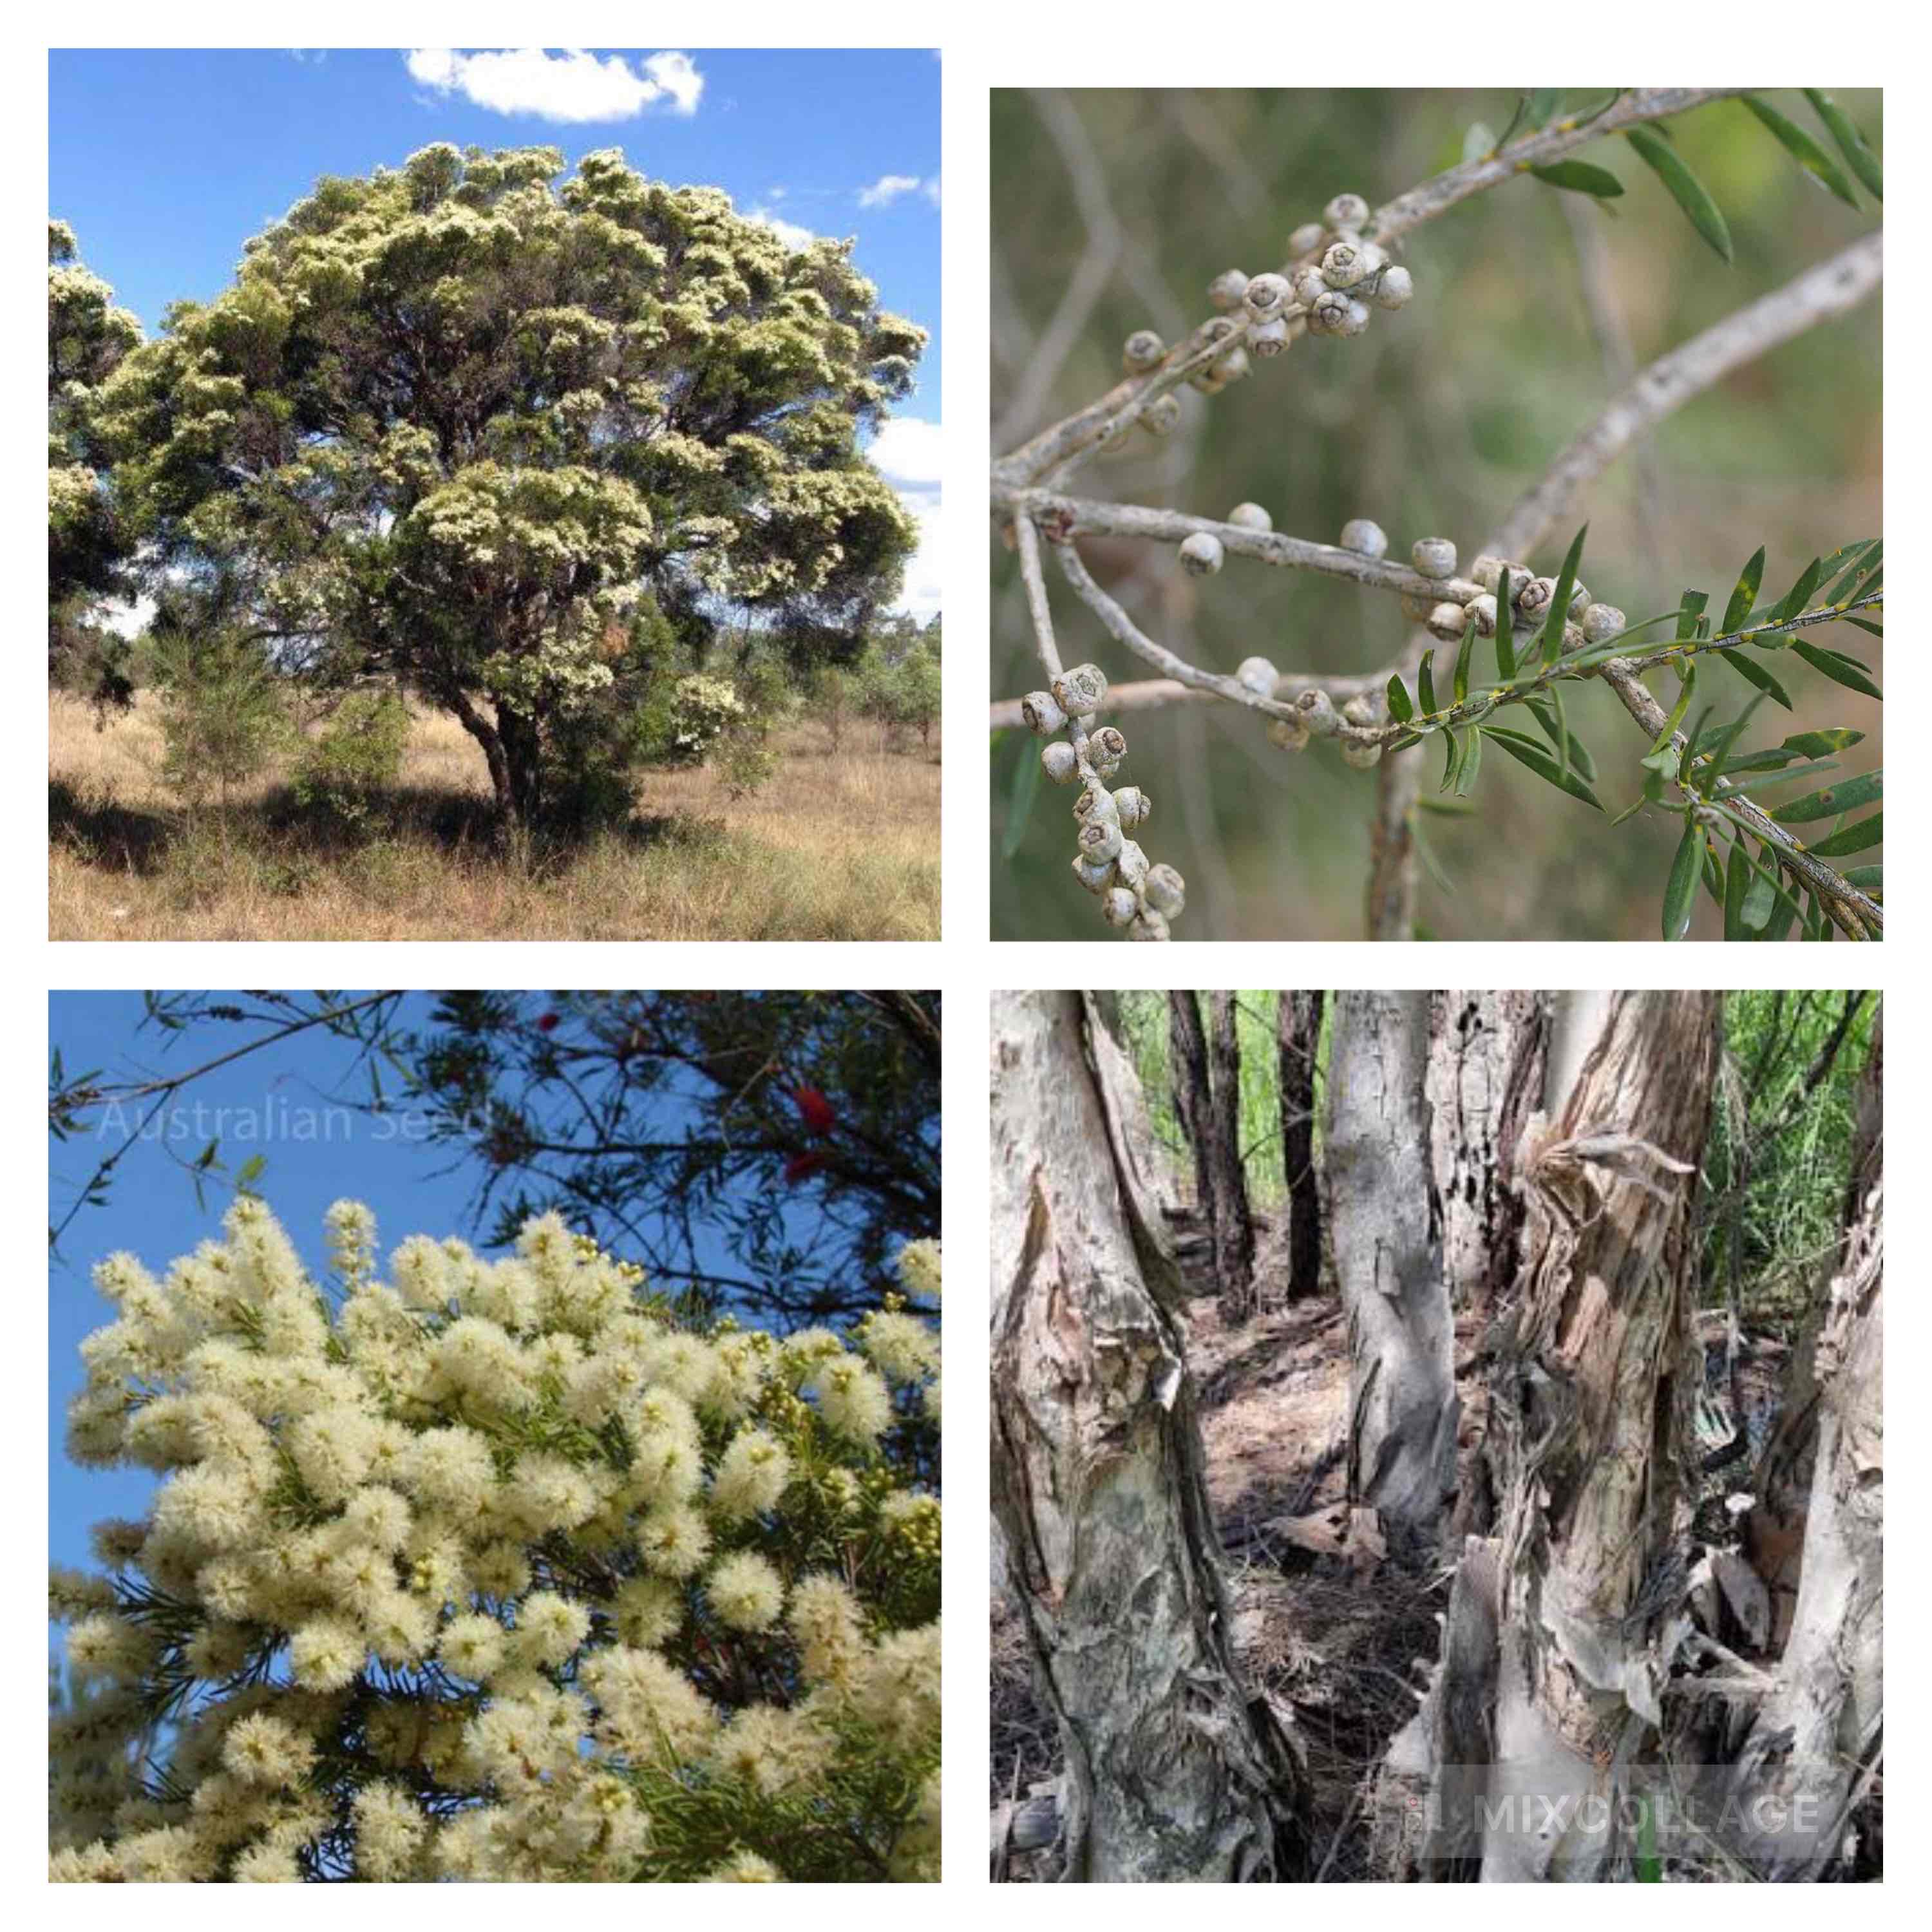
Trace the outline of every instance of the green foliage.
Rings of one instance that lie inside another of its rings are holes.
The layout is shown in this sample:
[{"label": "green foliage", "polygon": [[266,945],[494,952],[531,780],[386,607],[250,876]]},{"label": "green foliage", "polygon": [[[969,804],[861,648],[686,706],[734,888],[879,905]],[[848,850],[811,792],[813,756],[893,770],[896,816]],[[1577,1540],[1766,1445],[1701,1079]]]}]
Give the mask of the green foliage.
[{"label": "green foliage", "polygon": [[222,629],[195,634],[164,628],[150,638],[147,656],[152,679],[160,692],[164,781],[192,808],[214,800],[220,810],[225,838],[226,811],[233,789],[267,770],[291,744],[293,735],[284,684],[257,644]]},{"label": "green foliage", "polygon": [[400,772],[411,725],[407,704],[392,691],[350,692],[332,708],[320,730],[305,742],[294,781],[296,795],[304,804],[320,807],[352,828],[366,825],[378,794],[394,783]]},{"label": "green foliage", "polygon": [[889,404],[907,393],[924,332],[884,310],[840,242],[795,250],[717,190],[650,182],[610,149],[584,156],[569,178],[554,148],[485,152],[439,145],[362,179],[328,178],[247,247],[235,284],[210,304],[177,308],[162,338],[134,352],[101,386],[95,418],[113,455],[115,496],[156,562],[218,567],[246,582],[250,627],[294,644],[314,675],[376,675],[460,716],[492,758],[500,808],[527,822],[542,816],[560,734],[586,712],[628,716],[637,706],[610,644],[647,590],[670,621],[700,635],[732,610],[764,614],[795,631],[847,632],[892,592],[916,536],[911,518],[859,449]]},{"label": "green foliage", "polygon": [[1855,1142],[1858,1085],[1870,1057],[1879,1006],[1876,995],[1850,992],[1751,990],[1727,994],[1724,1004],[1727,1078],[1719,1083],[1706,1156],[1698,1225],[1701,1231],[1700,1306],[1720,1305],[1735,1282],[1748,1324],[1790,1326],[1813,1305],[1816,1276],[1837,1250]]},{"label": "green foliage", "polygon": [[101,482],[102,451],[93,419],[97,392],[142,339],[139,323],[130,313],[112,304],[110,286],[80,264],[74,232],[64,221],[48,224],[48,404],[49,664],[54,685],[88,695],[98,705],[126,706],[134,695],[124,644],[97,622],[98,604],[126,589],[128,535]]}]

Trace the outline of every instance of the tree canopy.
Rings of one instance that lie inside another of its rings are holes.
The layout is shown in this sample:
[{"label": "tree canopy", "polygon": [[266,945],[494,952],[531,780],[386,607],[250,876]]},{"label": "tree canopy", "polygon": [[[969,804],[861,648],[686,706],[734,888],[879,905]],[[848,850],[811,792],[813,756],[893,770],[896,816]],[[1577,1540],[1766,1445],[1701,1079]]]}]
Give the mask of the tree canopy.
[{"label": "tree canopy", "polygon": [[388,682],[457,716],[484,752],[501,813],[527,823],[542,815],[548,749],[571,720],[622,706],[653,660],[634,632],[662,611],[698,634],[734,613],[807,634],[850,637],[893,592],[916,536],[914,521],[860,450],[859,439],[909,387],[925,332],[882,309],[844,241],[794,248],[716,190],[650,182],[612,149],[585,155],[571,177],[554,147],[485,152],[438,144],[363,178],[328,178],[248,246],[233,285],[210,304],[175,306],[160,338],[131,354],[100,388],[96,420],[115,457],[114,497],[164,566],[195,586],[198,622],[241,631],[289,666],[328,682]]},{"label": "tree canopy", "polygon": [[128,693],[124,680],[96,648],[102,634],[84,620],[88,606],[123,588],[124,537],[99,474],[102,454],[90,419],[99,387],[141,340],[140,324],[130,312],[112,304],[110,286],[79,262],[76,236],[65,221],[48,222],[48,326],[50,664],[52,673],[70,682],[92,682],[99,696],[122,699]]}]

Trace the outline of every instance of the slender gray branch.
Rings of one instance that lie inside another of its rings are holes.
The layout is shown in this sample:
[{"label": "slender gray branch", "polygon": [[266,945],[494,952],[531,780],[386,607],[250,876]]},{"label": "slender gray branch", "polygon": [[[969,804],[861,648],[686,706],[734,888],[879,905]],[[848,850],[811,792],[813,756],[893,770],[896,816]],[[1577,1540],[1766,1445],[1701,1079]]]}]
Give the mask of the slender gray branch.
[{"label": "slender gray branch", "polygon": [[1512,142],[1505,149],[1447,171],[1375,210],[1366,232],[1384,244],[1446,212],[1463,200],[1562,158],[1591,141],[1640,124],[1666,118],[1744,91],[1742,89],[1662,88],[1632,90],[1620,97],[1605,112],[1592,119],[1570,116]]}]

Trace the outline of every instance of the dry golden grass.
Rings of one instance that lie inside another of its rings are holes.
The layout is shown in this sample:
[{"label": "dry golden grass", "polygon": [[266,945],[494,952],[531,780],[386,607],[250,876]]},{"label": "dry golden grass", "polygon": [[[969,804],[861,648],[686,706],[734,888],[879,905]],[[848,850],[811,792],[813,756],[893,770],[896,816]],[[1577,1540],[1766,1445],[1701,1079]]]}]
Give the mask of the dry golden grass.
[{"label": "dry golden grass", "polygon": [[50,698],[50,934],[54,940],[932,940],[940,936],[940,766],[916,750],[882,754],[869,730],[848,731],[844,755],[835,760],[822,729],[807,724],[787,735],[779,776],[757,796],[734,800],[709,771],[645,773],[632,825],[576,847],[507,862],[489,839],[488,776],[473,743],[451,718],[419,718],[399,784],[380,821],[358,840],[321,833],[278,785],[250,787],[230,808],[225,844],[212,809],[191,818],[159,782],[161,737],[151,702],[98,729],[84,703],[58,694]]}]

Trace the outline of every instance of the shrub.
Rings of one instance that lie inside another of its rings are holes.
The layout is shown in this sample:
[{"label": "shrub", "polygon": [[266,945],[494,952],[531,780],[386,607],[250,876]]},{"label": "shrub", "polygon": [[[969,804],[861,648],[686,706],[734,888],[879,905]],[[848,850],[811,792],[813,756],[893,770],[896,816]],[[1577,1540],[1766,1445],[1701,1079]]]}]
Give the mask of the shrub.
[{"label": "shrub", "polygon": [[673,695],[671,707],[672,734],[667,761],[692,765],[702,764],[724,734],[746,718],[747,708],[730,683],[706,674],[694,674],[680,679]]},{"label": "shrub", "polygon": [[393,692],[350,692],[336,706],[318,734],[307,742],[295,783],[297,796],[304,805],[319,806],[352,827],[364,824],[378,793],[395,782],[401,768],[410,728],[408,707]]},{"label": "shrub", "polygon": [[[527,1222],[512,1257],[490,1262],[456,1240],[406,1240],[376,1279],[373,1216],[343,1202],[327,1217],[338,1288],[319,1288],[264,1204],[244,1195],[227,1214],[225,1234],[156,1279],[124,1253],[95,1274],[120,1316],[82,1343],[88,1384],[70,1407],[68,1453],[83,1465],[146,1466],[165,1479],[146,1519],[96,1526],[104,1576],[56,1571],[50,1586],[76,1696],[51,1718],[52,1876],[64,1880],[620,1880],[938,1877],[939,1504],[918,1483],[937,1469],[939,1403],[934,1327],[897,1296],[841,1336],[680,1328],[629,1267],[548,1216]],[[912,1298],[937,1297],[938,1250],[924,1243],[901,1257]]]}]

